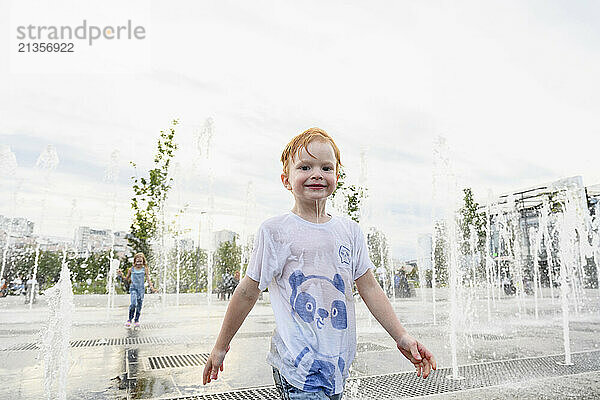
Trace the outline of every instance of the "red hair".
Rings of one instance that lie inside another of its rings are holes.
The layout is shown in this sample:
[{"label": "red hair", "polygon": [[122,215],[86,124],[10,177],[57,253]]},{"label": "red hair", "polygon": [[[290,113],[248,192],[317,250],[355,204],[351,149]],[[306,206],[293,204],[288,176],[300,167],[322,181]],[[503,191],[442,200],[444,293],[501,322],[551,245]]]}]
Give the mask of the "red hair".
[{"label": "red hair", "polygon": [[322,129],[314,127],[306,130],[292,139],[286,146],[281,156],[281,161],[283,165],[283,172],[286,176],[289,171],[289,162],[299,155],[303,148],[310,156],[315,157],[307,149],[308,144],[316,140],[327,142],[332,146],[336,160],[336,175],[338,174],[341,163],[339,150],[333,139]]}]

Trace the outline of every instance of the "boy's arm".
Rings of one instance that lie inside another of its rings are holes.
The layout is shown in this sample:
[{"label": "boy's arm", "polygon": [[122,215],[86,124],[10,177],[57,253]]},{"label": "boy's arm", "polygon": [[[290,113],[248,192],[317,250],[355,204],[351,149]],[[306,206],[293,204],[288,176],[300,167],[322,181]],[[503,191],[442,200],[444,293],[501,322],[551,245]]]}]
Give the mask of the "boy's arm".
[{"label": "boy's arm", "polygon": [[218,337],[211,353],[206,363],[203,374],[203,385],[217,379],[219,370],[223,371],[223,361],[228,350],[230,342],[255,304],[261,292],[258,287],[258,283],[247,276],[245,276],[235,290],[229,303]]},{"label": "boy's arm", "polygon": [[437,365],[433,354],[421,344],[409,335],[398,319],[387,297],[375,279],[370,269],[355,281],[360,295],[371,313],[396,342],[398,348],[407,359],[412,362],[416,369],[418,376],[425,378],[429,375],[431,368],[436,369]]}]

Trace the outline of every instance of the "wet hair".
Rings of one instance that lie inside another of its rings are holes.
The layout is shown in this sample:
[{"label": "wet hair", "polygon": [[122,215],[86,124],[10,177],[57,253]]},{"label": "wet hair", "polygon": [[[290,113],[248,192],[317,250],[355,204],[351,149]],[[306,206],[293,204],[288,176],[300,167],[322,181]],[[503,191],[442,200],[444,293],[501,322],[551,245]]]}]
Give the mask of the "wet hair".
[{"label": "wet hair", "polygon": [[143,263],[144,267],[148,267],[146,258],[144,254],[145,253],[140,252],[138,253],[136,253],[133,258],[133,265],[135,265],[135,260],[137,257],[141,257],[143,259]]},{"label": "wet hair", "polygon": [[332,138],[324,130],[314,127],[309,129],[308,129],[293,138],[286,146],[281,156],[281,161],[283,165],[283,173],[288,176],[289,170],[289,162],[299,155],[303,148],[310,156],[315,157],[307,149],[308,144],[316,140],[320,140],[331,144],[336,158],[336,174],[339,174],[339,168],[342,164],[340,158],[340,151]]}]

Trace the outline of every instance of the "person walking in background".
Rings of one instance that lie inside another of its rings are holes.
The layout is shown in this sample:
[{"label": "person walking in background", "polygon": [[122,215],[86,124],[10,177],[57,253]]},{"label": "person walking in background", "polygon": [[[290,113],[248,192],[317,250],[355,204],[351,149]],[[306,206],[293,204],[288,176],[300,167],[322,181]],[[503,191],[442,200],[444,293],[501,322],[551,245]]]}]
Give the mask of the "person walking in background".
[{"label": "person walking in background", "polygon": [[6,281],[7,280],[3,278],[1,281],[0,290],[0,297],[6,297],[8,293],[8,287]]},{"label": "person walking in background", "polygon": [[129,328],[133,321],[135,328],[140,326],[139,320],[143,302],[145,290],[145,280],[147,279],[149,288],[152,292],[156,292],[156,291],[152,284],[149,274],[149,270],[145,255],[142,253],[136,253],[133,260],[133,265],[129,270],[126,277],[123,276],[123,272],[119,269],[116,273],[131,285],[129,287],[130,297],[129,316],[125,326]]}]

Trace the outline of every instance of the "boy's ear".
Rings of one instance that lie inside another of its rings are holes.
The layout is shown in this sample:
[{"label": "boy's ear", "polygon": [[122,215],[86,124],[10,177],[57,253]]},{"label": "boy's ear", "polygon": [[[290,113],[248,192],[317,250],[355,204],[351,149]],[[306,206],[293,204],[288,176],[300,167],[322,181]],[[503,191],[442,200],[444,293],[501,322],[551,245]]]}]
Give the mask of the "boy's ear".
[{"label": "boy's ear", "polygon": [[282,173],[281,175],[281,179],[282,183],[287,190],[291,190],[292,189],[288,177],[285,173]]}]

